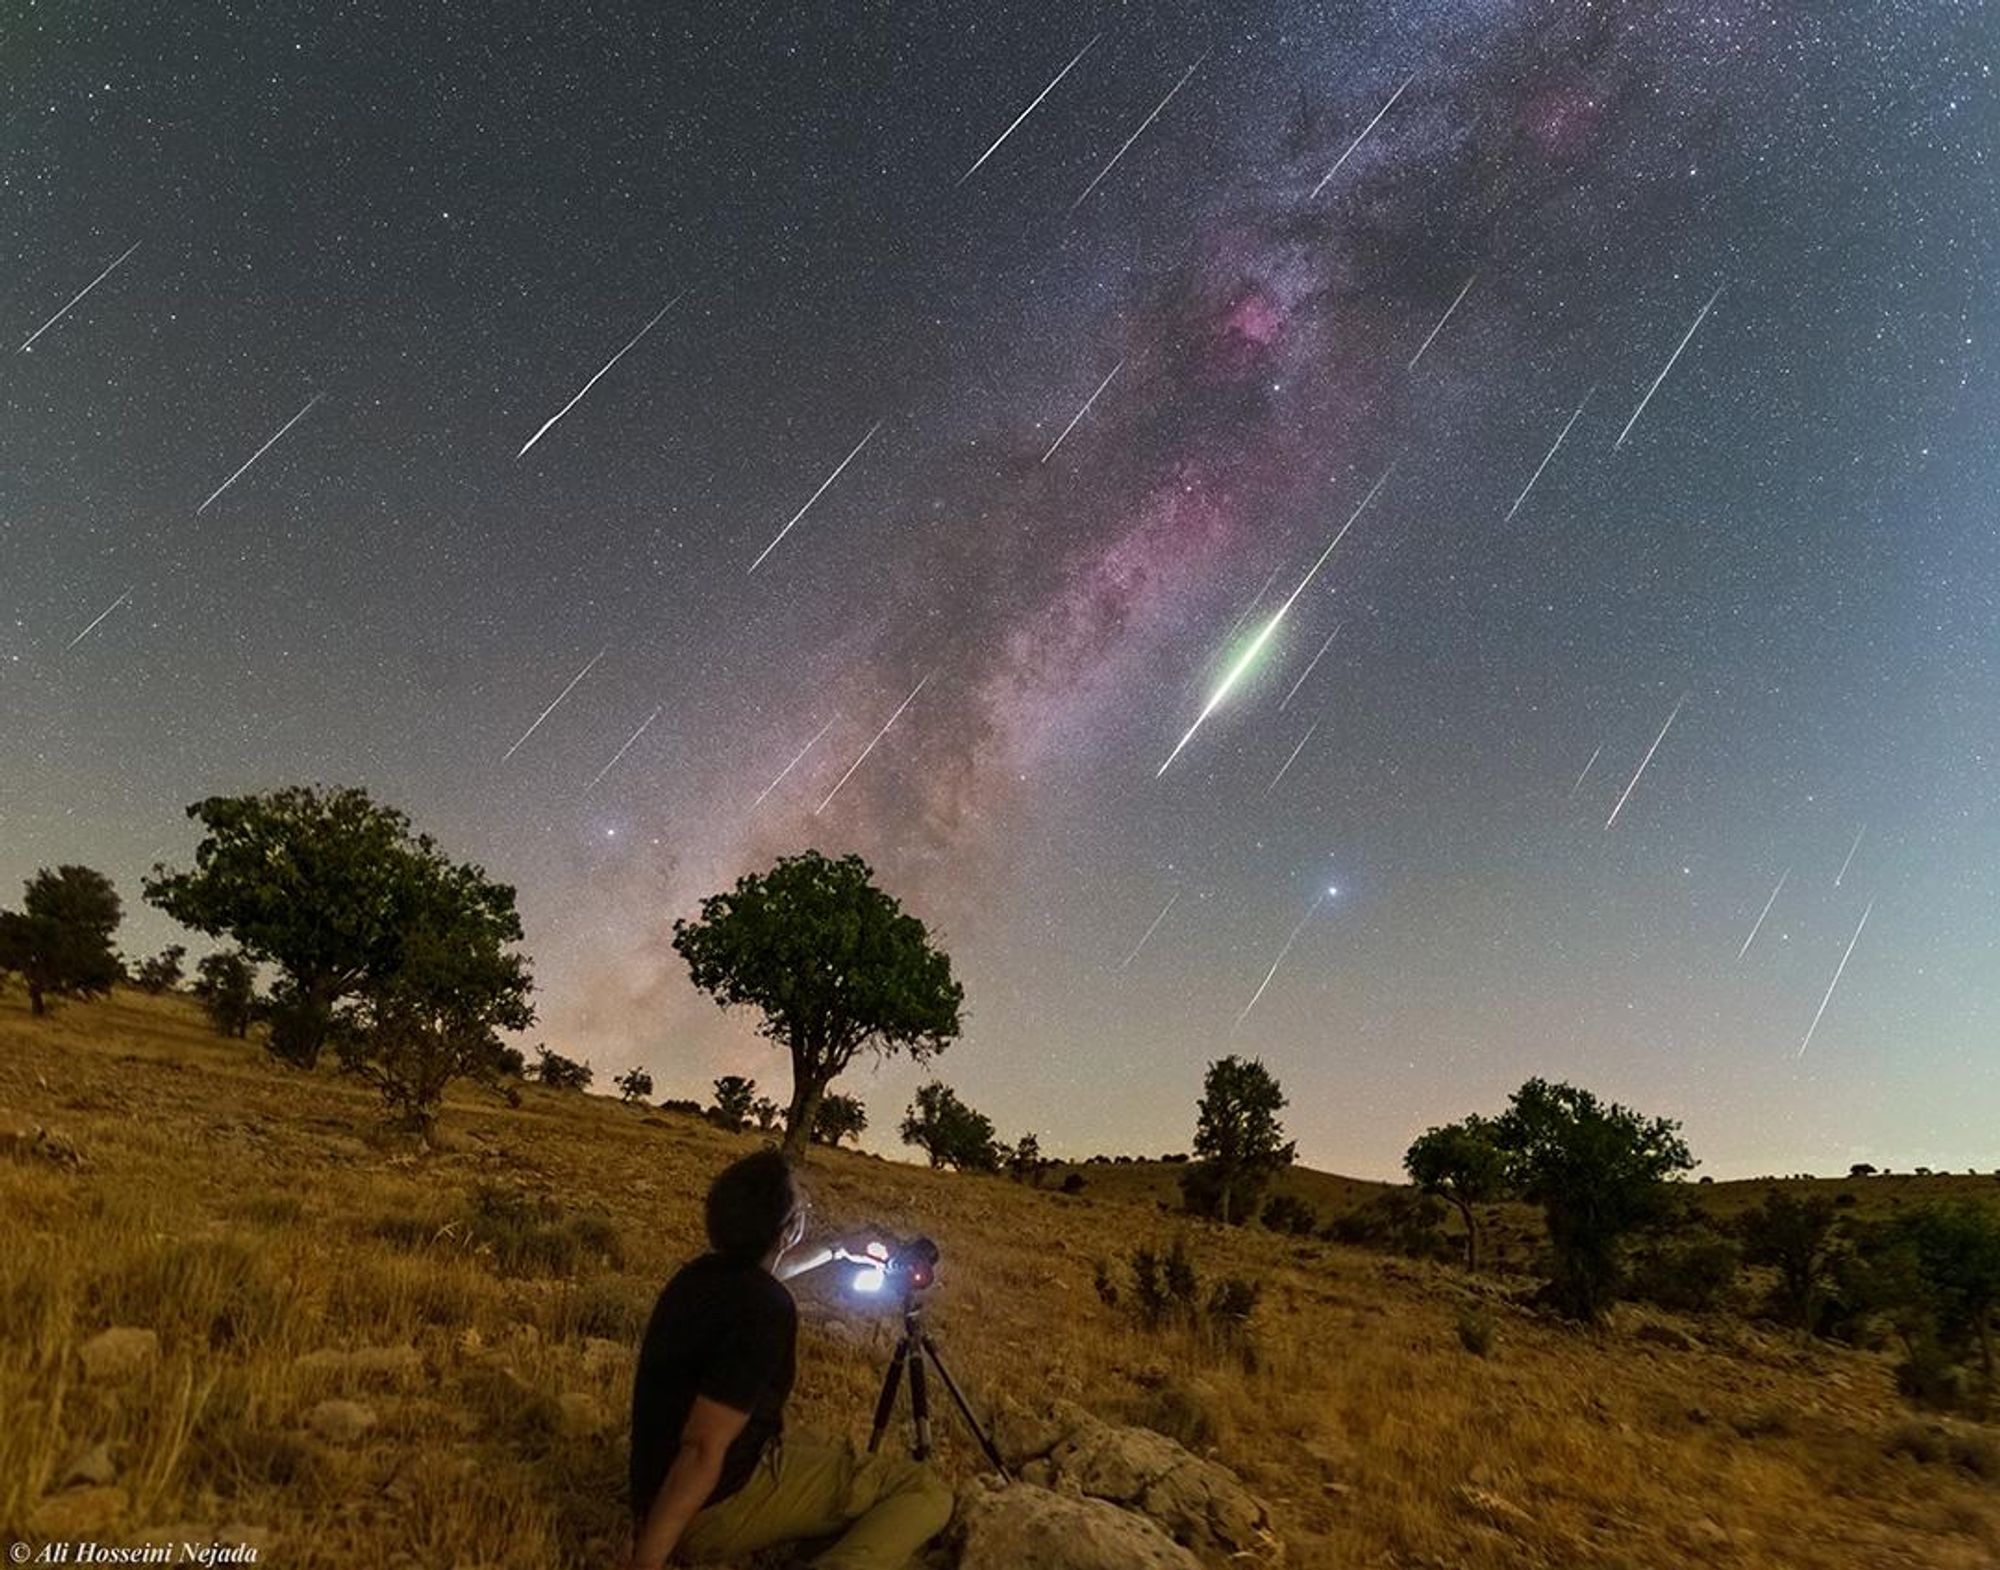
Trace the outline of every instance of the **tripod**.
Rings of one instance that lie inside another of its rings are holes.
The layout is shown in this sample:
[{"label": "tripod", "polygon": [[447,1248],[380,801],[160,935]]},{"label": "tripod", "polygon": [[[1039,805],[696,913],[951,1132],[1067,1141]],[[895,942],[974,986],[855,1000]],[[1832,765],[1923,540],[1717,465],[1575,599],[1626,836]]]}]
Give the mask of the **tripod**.
[{"label": "tripod", "polygon": [[914,1436],[911,1453],[915,1460],[927,1460],[932,1448],[925,1359],[935,1369],[963,1419],[990,1462],[1004,1480],[1010,1477],[996,1444],[972,1412],[967,1399],[941,1359],[936,1344],[922,1323],[922,1302],[916,1290],[906,1287],[903,1302],[903,1330],[894,1350],[874,1412],[872,1429],[867,1448],[870,1453],[876,1452],[891,1420],[904,1370],[908,1368]]}]

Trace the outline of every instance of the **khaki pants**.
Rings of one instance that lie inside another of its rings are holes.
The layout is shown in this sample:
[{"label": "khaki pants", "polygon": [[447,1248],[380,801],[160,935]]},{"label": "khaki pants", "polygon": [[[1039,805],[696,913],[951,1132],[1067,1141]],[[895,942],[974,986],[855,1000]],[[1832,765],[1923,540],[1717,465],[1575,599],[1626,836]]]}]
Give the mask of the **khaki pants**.
[{"label": "khaki pants", "polygon": [[747,1555],[775,1543],[842,1533],[837,1542],[812,1562],[820,1570],[904,1570],[915,1552],[944,1529],[951,1515],[954,1493],[928,1465],[901,1457],[857,1451],[851,1442],[835,1442],[804,1434],[786,1434],[767,1448],[750,1479],[735,1493],[695,1514],[683,1535],[679,1553],[686,1562],[699,1563]]}]

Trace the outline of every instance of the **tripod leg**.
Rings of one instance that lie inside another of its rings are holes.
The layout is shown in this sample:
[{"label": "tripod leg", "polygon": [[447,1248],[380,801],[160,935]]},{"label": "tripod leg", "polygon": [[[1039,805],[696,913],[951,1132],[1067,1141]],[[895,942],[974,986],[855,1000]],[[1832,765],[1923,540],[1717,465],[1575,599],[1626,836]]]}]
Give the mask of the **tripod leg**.
[{"label": "tripod leg", "polygon": [[910,1359],[911,1340],[906,1336],[897,1342],[874,1412],[872,1428],[867,1448],[871,1454],[876,1451],[886,1430],[894,1408],[905,1365]]},{"label": "tripod leg", "polygon": [[[974,1414],[966,1397],[944,1364],[935,1344],[927,1333],[922,1333],[920,1340],[921,1352],[935,1368],[968,1428],[977,1440],[988,1460],[1004,1479],[1010,1479],[1010,1475],[996,1444]],[[913,1376],[922,1372],[922,1364],[921,1360],[913,1364]]]},{"label": "tripod leg", "polygon": [[913,1421],[915,1436],[912,1452],[913,1458],[919,1461],[928,1459],[931,1448],[931,1441],[925,1365],[921,1356],[913,1356],[909,1363],[909,1372]]}]

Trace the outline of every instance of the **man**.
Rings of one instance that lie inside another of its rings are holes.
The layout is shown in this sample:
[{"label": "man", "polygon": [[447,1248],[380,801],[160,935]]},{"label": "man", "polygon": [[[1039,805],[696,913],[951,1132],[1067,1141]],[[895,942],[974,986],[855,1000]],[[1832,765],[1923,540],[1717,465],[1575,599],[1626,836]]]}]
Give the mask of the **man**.
[{"label": "man", "polygon": [[929,1467],[910,1460],[856,1452],[853,1445],[783,1431],[782,1412],[794,1380],[797,1313],[783,1278],[798,1271],[779,1264],[804,1235],[807,1208],[781,1152],[773,1148],[735,1161],[715,1179],[707,1195],[705,1220],[711,1252],[684,1266],[663,1289],[646,1328],[633,1388],[630,1483],[635,1532],[629,1570],[659,1570],[674,1553],[689,1564],[747,1555],[771,1544],[842,1533],[837,1542],[811,1563],[819,1570],[903,1570],[916,1550],[944,1529],[951,1513],[952,1491]]}]

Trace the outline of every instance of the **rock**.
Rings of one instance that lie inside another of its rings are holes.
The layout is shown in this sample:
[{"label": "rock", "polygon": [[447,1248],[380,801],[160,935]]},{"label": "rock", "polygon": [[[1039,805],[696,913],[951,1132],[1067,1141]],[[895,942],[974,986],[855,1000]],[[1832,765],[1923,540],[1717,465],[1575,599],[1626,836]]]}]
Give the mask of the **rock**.
[{"label": "rock", "polygon": [[1058,1402],[1053,1416],[1068,1432],[1047,1454],[1053,1486],[1138,1509],[1159,1524],[1174,1541],[1190,1548],[1235,1553],[1253,1548],[1266,1538],[1269,1513],[1228,1468],[1196,1456],[1171,1439],[1147,1429],[1109,1424],[1069,1402]]},{"label": "rock", "polygon": [[627,1363],[634,1355],[634,1349],[622,1342],[601,1337],[587,1337],[582,1344],[582,1359],[585,1369],[593,1372]]},{"label": "rock", "polygon": [[1688,1523],[1688,1536],[1696,1542],[1706,1546],[1723,1546],[1731,1541],[1730,1533],[1710,1516],[1703,1515]]},{"label": "rock", "polygon": [[158,1334],[149,1328],[113,1326],[87,1341],[79,1349],[86,1377],[92,1380],[113,1380],[128,1377],[156,1363],[159,1355]]},{"label": "rock", "polygon": [[71,1136],[41,1126],[20,1114],[0,1108],[0,1153],[28,1159],[43,1159],[60,1166],[80,1168],[88,1164],[81,1148]]},{"label": "rock", "polygon": [[571,1391],[558,1396],[556,1405],[559,1431],[572,1437],[590,1437],[600,1433],[610,1426],[610,1420],[597,1398],[587,1393]]},{"label": "rock", "polygon": [[1015,1401],[1003,1397],[993,1415],[991,1431],[997,1447],[1011,1465],[1047,1455],[1064,1436],[1066,1431],[1052,1409],[1033,1413]]},{"label": "rock", "polygon": [[1102,1500],[1062,1495],[1024,1482],[1005,1486],[975,1485],[960,1496],[959,1511],[963,1543],[958,1570],[1201,1570],[1201,1562],[1148,1519]]},{"label": "rock", "polygon": [[30,1532],[40,1537],[54,1539],[88,1539],[103,1533],[118,1522],[130,1503],[124,1489],[111,1486],[93,1486],[62,1492],[44,1499],[30,1515],[27,1524]]},{"label": "rock", "polygon": [[78,1483],[97,1486],[108,1486],[116,1480],[116,1468],[112,1460],[107,1442],[100,1442],[75,1456],[60,1476],[60,1485],[65,1488]]},{"label": "rock", "polygon": [[1457,1490],[1458,1497],[1463,1504],[1496,1524],[1504,1526],[1519,1526],[1531,1523],[1532,1519],[1528,1512],[1504,1497],[1487,1489],[1461,1484]]},{"label": "rock", "polygon": [[306,1412],[304,1418],[305,1426],[319,1438],[333,1444],[350,1444],[357,1441],[377,1424],[376,1412],[364,1404],[344,1399],[331,1399],[320,1402]]}]

